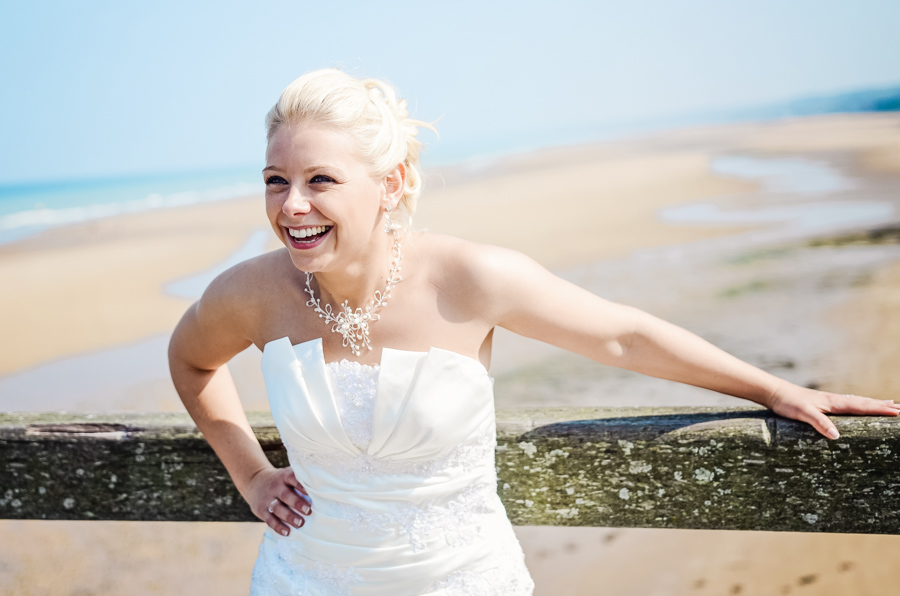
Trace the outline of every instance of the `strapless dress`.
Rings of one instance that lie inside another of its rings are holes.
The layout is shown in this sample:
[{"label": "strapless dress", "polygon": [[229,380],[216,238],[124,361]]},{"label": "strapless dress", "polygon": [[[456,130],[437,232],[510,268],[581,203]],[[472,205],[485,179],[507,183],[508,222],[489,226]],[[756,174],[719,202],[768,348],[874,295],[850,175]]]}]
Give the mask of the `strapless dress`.
[{"label": "strapless dress", "polygon": [[492,379],[479,361],[450,351],[433,348],[428,353],[384,349],[380,367],[347,362],[325,364],[321,339],[292,346],[287,337],[266,344],[261,362],[272,414],[288,454],[292,469],[309,494],[314,509],[302,528],[293,530],[286,538],[267,528],[253,573],[251,595],[358,596],[531,596],[534,586],[524,563],[523,553],[498,495],[494,455],[496,440]]}]

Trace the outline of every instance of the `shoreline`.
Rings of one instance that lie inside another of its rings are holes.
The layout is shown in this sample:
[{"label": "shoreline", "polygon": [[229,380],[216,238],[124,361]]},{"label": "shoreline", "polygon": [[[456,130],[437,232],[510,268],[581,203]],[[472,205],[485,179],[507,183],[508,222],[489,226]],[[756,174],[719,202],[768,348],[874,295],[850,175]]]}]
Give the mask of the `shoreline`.
[{"label": "shoreline", "polygon": [[[900,156],[883,138],[875,138],[873,150],[862,143],[874,125],[888,120],[881,114],[876,118],[825,117],[771,124],[761,130],[735,125],[664,134],[646,140],[553,149],[534,154],[523,154],[477,169],[471,163],[431,174],[448,180],[443,188],[427,188],[414,226],[482,242],[493,242],[525,251],[562,276],[608,299],[631,304],[685,326],[705,337],[718,334],[701,314],[679,314],[679,305],[697,301],[697,294],[669,272],[684,270],[707,286],[726,279],[730,285],[716,291],[725,293],[764,282],[750,278],[736,282],[734,272],[713,263],[707,256],[738,258],[751,248],[802,243],[811,236],[836,235],[849,226],[813,226],[793,224],[819,209],[823,198],[852,205],[850,198],[861,191],[867,199],[856,203],[891,207],[853,180],[894,175],[885,156]],[[66,247],[56,249],[53,231],[0,248],[0,276],[13,270],[24,278],[25,316],[10,317],[24,297],[11,292],[0,298],[10,338],[21,348],[0,360],[0,402],[12,407],[42,410],[177,410],[182,407],[169,383],[165,362],[155,357],[180,316],[216,273],[238,260],[280,245],[274,237],[266,239],[268,226],[259,197],[245,197],[208,204],[184,206],[137,215],[118,216],[65,228]],[[663,393],[678,404],[734,404],[733,399],[603,369],[582,359],[500,330],[495,335],[492,369],[500,388],[522,396],[529,405],[545,404],[553,392],[537,382],[525,387],[518,377],[576,377],[568,402],[597,402],[590,394],[620,394],[627,386],[653,406]],[[246,407],[267,409],[256,349],[251,348],[231,362]],[[801,383],[828,383],[818,371],[773,370],[764,353],[778,346],[749,352],[725,340],[718,344],[763,368]],[[35,276],[35,270],[48,269],[62,260],[75,287],[60,309],[55,299],[58,284]],[[690,211],[699,205],[712,205],[723,221],[666,221],[666,213]],[[668,301],[647,300],[656,293],[645,278],[676,290]],[[37,318],[55,341],[27,341]],[[834,130],[851,138],[844,156],[834,154]],[[794,206],[786,219],[757,217],[786,204]],[[836,338],[823,338],[792,350],[817,352],[818,344],[834,344]],[[61,379],[73,390],[60,395],[46,379]],[[776,153],[785,144],[784,128],[792,130],[789,149],[806,153]],[[739,175],[729,178],[715,172],[722,161]],[[99,272],[86,271],[84,263],[106,262]],[[719,319],[732,316],[713,301],[705,307],[719,310]],[[546,231],[555,215],[566,229]],[[873,175],[867,160],[872,154],[881,159]],[[749,159],[747,147],[770,151]],[[741,175],[741,170],[763,170],[763,176]],[[538,209],[553,198],[547,217]],[[807,147],[800,147],[796,137],[813,139]],[[774,146],[761,145],[759,137],[775,139]],[[716,148],[706,153],[698,150],[697,142]],[[787,173],[771,166],[790,161]],[[159,247],[167,243],[170,249],[160,257]],[[792,266],[808,268],[810,263],[798,261]],[[805,192],[811,179],[816,193]],[[822,301],[812,292],[805,300]],[[134,271],[136,261],[149,267]],[[556,179],[573,180],[568,188]],[[649,183],[644,171],[655,172]],[[679,188],[661,192],[670,183]],[[900,200],[893,209],[900,218]],[[572,221],[588,223],[573,229]],[[572,242],[552,242],[561,236]],[[757,345],[768,346],[764,335]]]},{"label": "shoreline", "polygon": [[169,332],[192,301],[164,294],[163,285],[214,266],[226,255],[238,249],[253,230],[269,227],[261,208],[255,216],[259,198],[244,198],[207,205],[194,205],[127,216],[117,216],[57,229],[0,247],[0,278],[16,291],[0,294],[0,321],[8,343],[17,349],[7,349],[0,361],[0,375],[77,354],[132,342],[156,334]]},{"label": "shoreline", "polygon": [[[7,340],[18,348],[0,358],[0,376],[89,351],[124,345],[161,333],[170,332],[192,300],[167,295],[162,288],[181,279],[194,277],[218,265],[245,244],[253,232],[269,229],[261,197],[250,197],[110,217],[53,229],[0,247],[0,277],[17,291],[0,295],[0,324],[6,331]],[[598,148],[592,148],[561,173],[551,159],[543,172],[530,165],[503,164],[485,185],[483,172],[478,180],[429,189],[420,201],[414,227],[519,249],[550,267],[614,256],[645,246],[688,242],[701,238],[726,235],[739,228],[725,225],[715,229],[687,228],[656,222],[656,208],[688,200],[753,189],[747,182],[720,179],[707,171],[707,159],[698,152],[661,156],[641,154],[603,164],[600,173],[592,160]],[[657,178],[644,180],[639,173],[656,168]],[[562,209],[567,215],[550,219],[542,216]],[[53,337],[53,342],[33,342],[34,336]],[[626,197],[615,203],[602,201],[607,196]],[[65,288],[66,301],[58,301],[59,288]],[[590,221],[604,222],[599,233]],[[265,247],[279,246],[273,236]],[[547,195],[562,194],[548,203]],[[548,220],[554,222],[555,229],[546,229]],[[557,183],[556,174],[569,180]]]}]

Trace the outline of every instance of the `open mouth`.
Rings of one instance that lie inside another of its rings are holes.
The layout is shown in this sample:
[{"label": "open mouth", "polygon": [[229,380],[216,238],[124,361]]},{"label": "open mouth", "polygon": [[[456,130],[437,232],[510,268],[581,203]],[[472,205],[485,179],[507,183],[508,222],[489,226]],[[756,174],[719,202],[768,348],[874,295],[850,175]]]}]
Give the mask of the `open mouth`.
[{"label": "open mouth", "polygon": [[300,229],[286,228],[292,244],[298,247],[312,247],[325,237],[332,228],[332,226],[314,226]]}]

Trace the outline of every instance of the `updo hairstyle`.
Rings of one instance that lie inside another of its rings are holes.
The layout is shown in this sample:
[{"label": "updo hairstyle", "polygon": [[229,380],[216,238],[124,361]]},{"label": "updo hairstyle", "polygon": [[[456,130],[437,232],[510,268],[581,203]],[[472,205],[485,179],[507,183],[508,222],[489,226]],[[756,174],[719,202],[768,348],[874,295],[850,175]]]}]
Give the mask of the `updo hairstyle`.
[{"label": "updo hairstyle", "polygon": [[435,130],[432,124],[409,118],[406,100],[399,98],[391,85],[376,79],[357,79],[337,69],[320,69],[304,74],[285,88],[276,104],[266,115],[267,140],[283,125],[311,121],[334,127],[349,134],[355,142],[361,158],[370,164],[374,177],[385,176],[402,162],[407,170],[401,202],[409,226],[423,185],[422,174],[419,164],[419,154],[421,143],[416,137],[420,127]]}]

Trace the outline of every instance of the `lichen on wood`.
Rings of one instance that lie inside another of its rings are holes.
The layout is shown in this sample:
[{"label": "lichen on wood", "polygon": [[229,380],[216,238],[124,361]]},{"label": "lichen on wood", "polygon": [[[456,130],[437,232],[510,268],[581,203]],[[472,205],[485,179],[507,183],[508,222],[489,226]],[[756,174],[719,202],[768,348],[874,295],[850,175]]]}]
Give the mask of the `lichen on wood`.
[{"label": "lichen on wood", "polygon": [[[763,409],[641,408],[537,408],[498,411],[498,491],[514,524],[890,533],[900,532],[900,480],[895,473],[900,455],[900,419],[835,417],[842,438],[827,442],[806,425],[782,419]],[[227,473],[189,418],[182,414],[93,414],[0,414],[0,518],[235,521],[256,520],[233,486]],[[270,460],[277,466],[287,465],[287,456],[269,414],[251,414],[251,424]]]},{"label": "lichen on wood", "polygon": [[889,533],[900,531],[900,478],[896,477],[898,419],[849,417],[834,419],[843,436],[839,441],[828,442],[807,425],[782,419],[763,409],[712,410],[658,409],[536,410],[518,412],[508,420],[501,413],[498,425],[498,468],[501,478],[499,490],[512,521],[519,524]]}]

